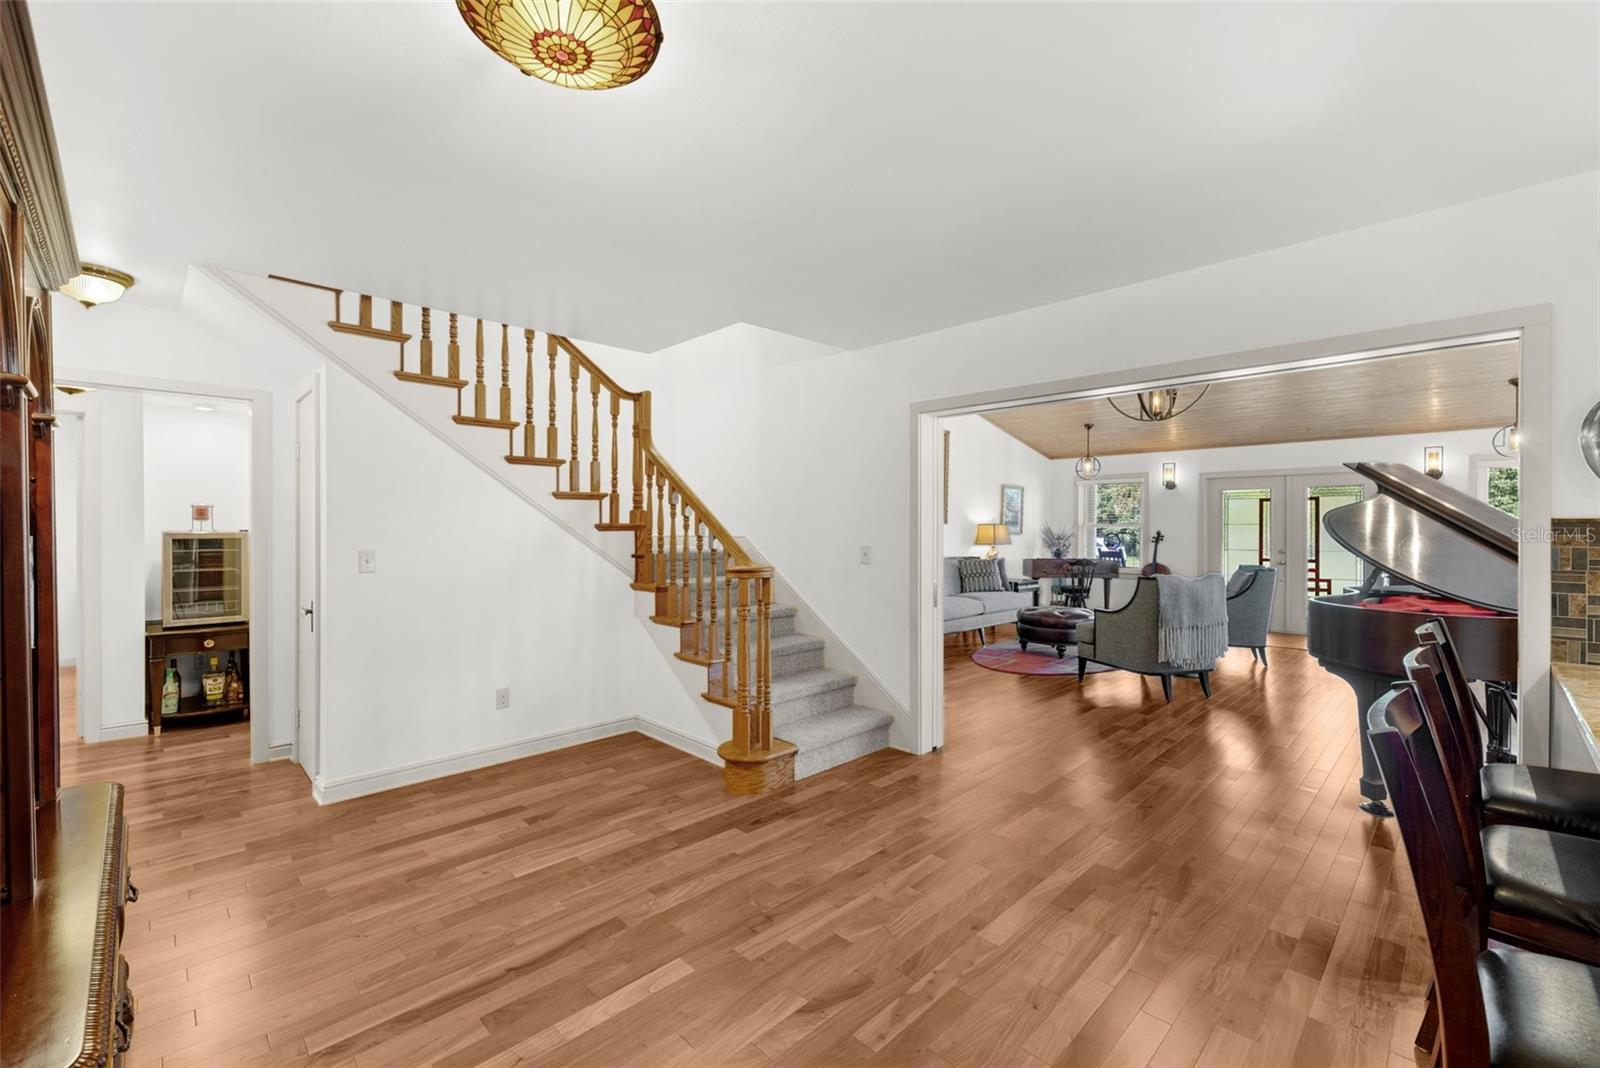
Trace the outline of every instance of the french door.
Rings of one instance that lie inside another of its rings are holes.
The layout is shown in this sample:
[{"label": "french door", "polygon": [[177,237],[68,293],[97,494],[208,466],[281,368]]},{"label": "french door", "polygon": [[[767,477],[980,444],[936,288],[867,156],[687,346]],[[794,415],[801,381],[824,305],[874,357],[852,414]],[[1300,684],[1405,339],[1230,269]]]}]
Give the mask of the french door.
[{"label": "french door", "polygon": [[1307,601],[1312,597],[1341,593],[1363,582],[1364,563],[1325,535],[1323,519],[1329,511],[1365,499],[1372,484],[1342,468],[1325,471],[1277,475],[1206,478],[1206,557],[1201,570],[1219,570],[1226,578],[1240,565],[1265,565],[1278,569],[1270,630],[1303,635],[1306,629]]}]

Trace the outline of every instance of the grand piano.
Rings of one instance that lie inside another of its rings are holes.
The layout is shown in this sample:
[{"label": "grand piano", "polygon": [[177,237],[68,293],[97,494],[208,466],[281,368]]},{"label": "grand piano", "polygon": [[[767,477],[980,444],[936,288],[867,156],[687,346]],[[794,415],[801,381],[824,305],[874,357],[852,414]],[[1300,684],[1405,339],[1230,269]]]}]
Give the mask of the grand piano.
[{"label": "grand piano", "polygon": [[1403,464],[1349,462],[1346,466],[1375,483],[1378,494],[1359,503],[1334,509],[1323,515],[1325,533],[1369,565],[1367,578],[1358,592],[1309,599],[1307,649],[1325,669],[1345,680],[1355,692],[1357,729],[1362,740],[1361,809],[1376,815],[1391,816],[1382,779],[1365,727],[1367,710],[1393,683],[1404,679],[1403,657],[1418,644],[1414,629],[1430,619],[1442,616],[1470,679],[1486,683],[1490,759],[1506,759],[1517,667],[1517,519]]}]

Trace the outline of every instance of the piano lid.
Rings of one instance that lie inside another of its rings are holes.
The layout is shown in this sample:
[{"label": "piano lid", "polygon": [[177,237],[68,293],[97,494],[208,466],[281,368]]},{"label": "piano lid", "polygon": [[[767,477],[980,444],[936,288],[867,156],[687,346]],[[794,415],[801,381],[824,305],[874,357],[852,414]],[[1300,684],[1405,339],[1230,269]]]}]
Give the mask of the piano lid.
[{"label": "piano lid", "polygon": [[1508,613],[1517,611],[1517,519],[1401,463],[1346,463],[1348,467],[1376,483],[1380,494],[1364,501],[1330,510],[1323,517],[1325,529],[1336,542],[1378,569],[1435,594]]}]

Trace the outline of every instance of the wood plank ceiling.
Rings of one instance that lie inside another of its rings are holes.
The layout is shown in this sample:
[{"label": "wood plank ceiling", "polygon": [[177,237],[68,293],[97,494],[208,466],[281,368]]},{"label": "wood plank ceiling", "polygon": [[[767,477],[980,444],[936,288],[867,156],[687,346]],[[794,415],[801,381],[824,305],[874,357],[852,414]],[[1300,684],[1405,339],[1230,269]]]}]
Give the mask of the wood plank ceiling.
[{"label": "wood plank ceiling", "polygon": [[[1514,392],[1507,380],[1520,372],[1520,343],[1514,340],[1431,350],[1420,354],[1214,383],[1195,407],[1168,421],[1139,423],[1120,416],[1105,398],[1069,400],[983,413],[988,421],[1052,460],[1081,456],[1085,440],[1084,423],[1094,423],[1093,450],[1101,456],[1499,427],[1513,420]],[[1178,404],[1187,404],[1199,389],[1199,385],[1182,388]],[[1132,395],[1116,398],[1123,410],[1138,411]]]}]

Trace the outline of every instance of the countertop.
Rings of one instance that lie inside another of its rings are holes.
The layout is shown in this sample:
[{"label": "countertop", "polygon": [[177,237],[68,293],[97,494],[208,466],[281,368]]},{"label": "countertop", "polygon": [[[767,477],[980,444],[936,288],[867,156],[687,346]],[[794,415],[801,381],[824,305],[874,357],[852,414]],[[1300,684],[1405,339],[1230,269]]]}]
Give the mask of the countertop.
[{"label": "countertop", "polygon": [[1552,678],[1565,692],[1569,701],[1577,712],[1582,725],[1586,725],[1588,732],[1587,741],[1591,752],[1600,758],[1600,665],[1586,665],[1558,662],[1552,664]]}]

